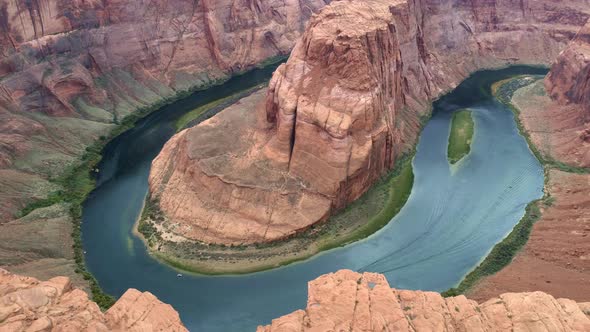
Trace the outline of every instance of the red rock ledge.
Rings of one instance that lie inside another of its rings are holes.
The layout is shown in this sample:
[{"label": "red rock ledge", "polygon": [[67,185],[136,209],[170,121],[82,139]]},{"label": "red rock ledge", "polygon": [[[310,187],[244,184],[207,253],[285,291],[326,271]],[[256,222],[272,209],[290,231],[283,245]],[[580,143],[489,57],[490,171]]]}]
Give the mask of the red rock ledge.
[{"label": "red rock ledge", "polygon": [[259,326],[257,332],[349,331],[410,331],[414,332],[431,331],[590,331],[590,303],[579,303],[566,299],[558,299],[541,292],[504,294],[480,304],[463,296],[443,298],[439,293],[391,289],[383,275],[372,273],[361,274],[347,270],[342,270],[335,273],[324,275],[309,283],[309,288],[307,308],[276,319],[269,326]]},{"label": "red rock ledge", "polygon": [[15,275],[0,268],[0,332],[37,331],[92,331],[96,332],[105,331],[139,331],[143,332],[158,331],[188,331],[183,325],[177,312],[170,305],[160,302],[152,293],[130,289],[105,313],[101,312],[97,304],[89,300],[85,292],[72,286],[68,277],[56,277],[44,282],[33,278]]}]

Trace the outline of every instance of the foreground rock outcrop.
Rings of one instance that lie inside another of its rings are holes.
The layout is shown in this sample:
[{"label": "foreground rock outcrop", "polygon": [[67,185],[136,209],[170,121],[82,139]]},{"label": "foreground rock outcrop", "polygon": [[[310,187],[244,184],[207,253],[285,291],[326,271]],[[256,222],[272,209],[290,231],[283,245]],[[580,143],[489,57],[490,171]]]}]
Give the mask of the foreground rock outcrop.
[{"label": "foreground rock outcrop", "polygon": [[371,0],[334,2],[311,19],[309,25],[287,63],[276,71],[266,96],[252,96],[248,101],[174,137],[154,162],[150,179],[152,196],[170,220],[162,225],[165,233],[187,239],[226,244],[265,242],[283,238],[307,228],[358,198],[379,177],[394,166],[397,159],[415,144],[422,116],[427,115],[431,101],[456,86],[473,71],[516,63],[547,64],[552,62],[587,21],[590,8],[588,1],[538,1],[512,2]]},{"label": "foreground rock outcrop", "polygon": [[[88,146],[105,136],[125,117],[139,109],[164,100],[188,89],[207,86],[270,59],[288,54],[302,31],[308,18],[330,0],[287,0],[283,1],[209,0],[104,1],[54,0],[34,1],[0,1],[0,231],[4,245],[0,249],[0,266],[38,277],[65,275],[74,276],[72,246],[64,253],[60,249],[72,232],[67,206],[55,206],[30,214],[26,219],[14,220],[16,215],[26,204],[63,189],[51,179],[56,179],[83,154]],[[28,241],[39,234],[38,229],[52,233],[45,241]],[[38,247],[56,247],[60,250],[46,250]],[[27,234],[25,241],[19,234]]]},{"label": "foreground rock outcrop", "polygon": [[56,277],[46,281],[40,281],[33,278],[14,275],[0,268],[0,331],[12,332],[25,331],[188,331],[182,324],[178,314],[170,305],[160,302],[155,296],[148,292],[143,293],[133,289],[128,290],[109,310],[103,313],[95,303],[89,300],[85,292],[79,289],[73,288],[68,278],[62,277]]},{"label": "foreground rock outcrop", "polygon": [[383,275],[368,273],[361,274],[346,270],[342,270],[336,273],[325,275],[309,283],[307,308],[273,320],[270,325],[258,328],[257,332],[322,331],[538,331],[590,331],[590,303],[579,303],[566,299],[556,299],[542,292],[526,293],[508,293],[479,304],[462,296],[447,298],[442,298],[439,293],[391,289]]}]

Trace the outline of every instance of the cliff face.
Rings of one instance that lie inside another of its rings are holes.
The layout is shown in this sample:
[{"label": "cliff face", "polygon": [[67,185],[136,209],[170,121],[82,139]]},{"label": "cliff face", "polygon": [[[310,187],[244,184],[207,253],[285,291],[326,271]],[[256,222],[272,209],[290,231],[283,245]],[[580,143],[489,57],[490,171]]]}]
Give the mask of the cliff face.
[{"label": "cliff face", "polygon": [[[144,1],[15,0],[0,2],[0,225],[5,245],[0,252],[0,265],[19,272],[45,278],[57,275],[74,275],[71,245],[64,245],[72,232],[67,207],[59,205],[38,211],[20,220],[13,220],[16,213],[33,200],[47,197],[48,193],[60,190],[59,186],[47,179],[56,178],[94,142],[107,135],[123,118],[139,108],[153,104],[188,88],[207,85],[275,56],[288,54],[303,29],[308,18],[330,0],[166,0]],[[40,230],[47,235],[47,241],[34,240]],[[56,247],[57,250],[34,250],[40,246]],[[21,240],[33,237],[34,242]],[[83,278],[73,278],[76,283]]]},{"label": "cliff face", "polygon": [[178,314],[170,305],[162,303],[153,295],[147,292],[142,293],[133,289],[128,290],[109,310],[103,313],[95,303],[90,301],[85,292],[72,287],[68,278],[62,277],[56,277],[42,282],[33,278],[14,275],[0,268],[0,331],[136,331],[188,331],[182,324]]},{"label": "cliff face", "polygon": [[[220,143],[210,140],[206,147],[201,146],[203,137],[219,137],[225,132],[243,132],[242,126],[254,124],[254,120],[240,122],[236,115],[226,114],[180,134],[172,140],[154,162],[150,182],[152,193],[175,226],[170,231],[188,238],[209,242],[242,243],[269,241],[290,235],[315,223],[359,197],[382,174],[393,167],[397,159],[415,143],[420,126],[420,117],[426,114],[431,101],[457,85],[472,71],[514,63],[549,64],[588,19],[588,1],[484,1],[418,1],[372,0],[334,2],[313,17],[287,63],[276,71],[263,102],[261,96],[257,110],[257,130],[248,129],[247,138],[229,148],[224,139]],[[308,197],[316,197],[312,211]],[[253,181],[270,174],[268,180]]]},{"label": "cliff face", "polygon": [[[136,109],[195,86],[208,84],[250,67],[275,56],[288,54],[309,17],[329,0],[248,1],[244,0],[202,1],[185,0],[129,1],[59,1],[55,0],[33,1],[18,0],[1,2],[0,10],[0,169],[15,169],[21,172],[51,175],[82,153],[86,146],[108,132],[111,126]],[[0,215],[4,220],[22,206],[22,199],[10,202],[10,193],[2,191]],[[16,186],[13,174],[2,174],[2,180],[12,186]]]},{"label": "cliff face", "polygon": [[588,22],[580,31],[564,51],[559,56],[551,68],[550,74],[546,77],[545,84],[550,97],[562,105],[579,105],[582,111],[581,116],[587,123],[590,119],[590,22]]},{"label": "cliff face", "polygon": [[325,275],[309,283],[307,308],[273,320],[271,325],[258,328],[258,332],[319,331],[586,331],[590,330],[590,303],[579,303],[566,299],[556,299],[542,292],[526,293],[508,293],[479,304],[462,296],[447,298],[442,298],[439,293],[390,289],[384,276],[372,273],[361,274],[345,270],[336,273]]}]

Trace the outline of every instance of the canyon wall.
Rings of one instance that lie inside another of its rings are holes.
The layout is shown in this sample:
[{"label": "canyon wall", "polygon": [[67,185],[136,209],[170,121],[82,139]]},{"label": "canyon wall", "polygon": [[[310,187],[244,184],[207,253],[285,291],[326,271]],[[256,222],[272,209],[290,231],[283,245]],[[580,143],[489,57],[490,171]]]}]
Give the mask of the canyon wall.
[{"label": "canyon wall", "polygon": [[20,172],[34,186],[50,186],[44,179],[59,174],[60,170],[83,152],[86,146],[109,132],[113,125],[138,108],[152,104],[179,92],[213,83],[274,57],[288,54],[303,29],[308,18],[330,0],[248,1],[244,0],[100,1],[69,1],[53,0],[33,1],[17,0],[0,2],[0,166],[0,177],[6,185],[1,191],[0,216],[4,222],[30,198],[16,197],[8,188],[18,187],[34,198],[43,195],[14,180]]},{"label": "canyon wall", "polygon": [[480,304],[468,299],[463,296],[444,298],[437,293],[391,289],[383,275],[371,273],[358,273],[346,270],[342,270],[335,273],[322,276],[309,283],[307,308],[273,320],[270,325],[258,328],[257,332],[326,331],[514,331],[590,331],[590,303],[579,303],[566,299],[556,299],[542,292],[504,294]]},{"label": "canyon wall", "polygon": [[95,303],[90,301],[84,291],[72,287],[69,279],[64,277],[56,277],[46,281],[40,281],[33,278],[14,275],[0,268],[0,331],[14,332],[25,331],[154,331],[188,331],[181,322],[178,314],[170,305],[160,302],[155,296],[148,292],[143,293],[133,289],[128,290],[110,309],[103,313]]},{"label": "canyon wall", "polygon": [[472,299],[483,300],[507,292],[542,291],[557,297],[564,297],[580,301],[590,301],[590,289],[586,286],[590,277],[590,226],[587,221],[590,210],[590,176],[587,171],[590,166],[590,52],[590,21],[555,61],[544,81],[529,81],[530,84],[515,91],[511,101],[518,110],[519,118],[534,147],[539,151],[546,162],[546,181],[545,188],[546,198],[540,206],[542,215],[533,227],[527,243],[506,268],[491,276],[484,278],[466,294]]},{"label": "canyon wall", "polygon": [[15,214],[28,203],[64,189],[56,179],[83,154],[89,145],[108,136],[113,128],[136,110],[162,101],[188,89],[205,87],[274,57],[288,54],[302,31],[308,18],[330,0],[166,0],[144,1],[15,0],[0,2],[0,232],[3,244],[0,250],[0,265],[13,271],[42,278],[63,275],[71,276],[74,283],[80,285],[85,282],[74,273],[69,206],[61,204],[35,211],[24,218],[15,221]]},{"label": "canyon wall", "polygon": [[545,82],[546,88],[551,98],[562,105],[575,104],[580,106],[583,110],[585,120],[590,120],[590,22],[588,22],[578,33],[569,45],[559,56],[551,67],[550,71],[546,78]]},{"label": "canyon wall", "polygon": [[178,235],[186,239],[229,244],[264,242],[287,237],[320,221],[357,198],[383,174],[394,167],[396,160],[414,147],[421,125],[421,117],[428,115],[431,101],[456,86],[473,71],[519,63],[549,65],[587,21],[590,10],[589,1],[412,1],[392,0],[346,1],[332,3],[312,18],[288,61],[275,72],[266,96],[257,95],[196,127],[181,132],[169,142],[154,162],[150,179],[151,195],[170,219],[161,226],[168,239]]}]

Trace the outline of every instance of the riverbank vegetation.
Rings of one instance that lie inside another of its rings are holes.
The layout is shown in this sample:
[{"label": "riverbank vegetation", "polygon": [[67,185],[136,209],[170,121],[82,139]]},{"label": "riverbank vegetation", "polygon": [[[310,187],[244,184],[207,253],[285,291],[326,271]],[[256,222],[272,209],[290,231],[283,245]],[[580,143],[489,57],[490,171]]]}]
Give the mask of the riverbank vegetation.
[{"label": "riverbank vegetation", "polygon": [[[550,207],[555,199],[545,190],[545,195],[541,199],[533,201],[527,205],[524,215],[508,236],[495,246],[487,257],[473,270],[465,277],[457,287],[448,290],[441,295],[446,297],[465,293],[478,283],[482,278],[495,274],[511,263],[514,258],[527,242],[534,225],[542,216],[542,208]],[[493,95],[502,103],[512,111],[520,134],[525,138],[531,151],[543,166],[546,185],[549,179],[550,169],[557,169],[561,171],[573,173],[589,173],[590,169],[571,166],[547,156],[543,155],[533,142],[520,119],[520,110],[512,102],[512,98],[515,92],[520,89],[534,83],[544,77],[537,75],[521,75],[494,83],[491,88]]]},{"label": "riverbank vegetation", "polygon": [[148,200],[141,219],[137,224],[137,228],[153,255],[167,264],[184,271],[206,274],[239,274],[260,271],[286,265],[306,259],[322,251],[340,247],[367,237],[387,225],[405,204],[411,193],[414,177],[412,166],[413,151],[399,159],[393,171],[386,175],[357,200],[341,211],[324,222],[315,225],[287,239],[261,244],[228,246],[208,244],[193,241],[175,242],[163,240],[162,231],[167,222],[156,201]]},{"label": "riverbank vegetation", "polygon": [[[86,148],[82,156],[68,167],[56,177],[49,180],[61,189],[48,193],[46,198],[33,201],[27,205],[17,213],[17,218],[22,218],[37,209],[52,206],[56,204],[66,204],[69,208],[69,216],[72,221],[73,254],[76,265],[75,272],[81,275],[88,283],[93,299],[101,309],[106,310],[114,304],[115,298],[103,291],[95,278],[87,269],[85,263],[81,232],[82,214],[82,205],[88,196],[96,186],[96,178],[97,166],[101,160],[103,150],[109,142],[128,130],[134,127],[139,120],[169,104],[187,97],[194,93],[205,90],[222,84],[229,80],[232,76],[214,80],[206,84],[200,84],[186,90],[180,91],[171,96],[165,97],[150,105],[138,108],[121,120],[115,120],[114,126],[108,135],[103,136]],[[285,57],[276,57],[257,67],[261,68],[276,65],[278,61],[283,61]],[[245,74],[247,72],[240,72],[233,77]]]},{"label": "riverbank vegetation", "polygon": [[472,111],[464,109],[454,112],[452,116],[450,133],[448,141],[448,159],[451,164],[454,164],[461,160],[464,156],[468,155],[471,149],[471,145],[474,132],[474,122],[472,116]]},{"label": "riverbank vegetation", "polygon": [[220,99],[213,101],[209,103],[196,108],[189,112],[185,114],[176,121],[175,125],[178,132],[186,128],[190,127],[195,124],[194,122],[207,112],[214,112],[228,107],[239,100],[246,97],[259,90],[265,87],[267,84],[261,84],[254,87],[245,90]]}]

